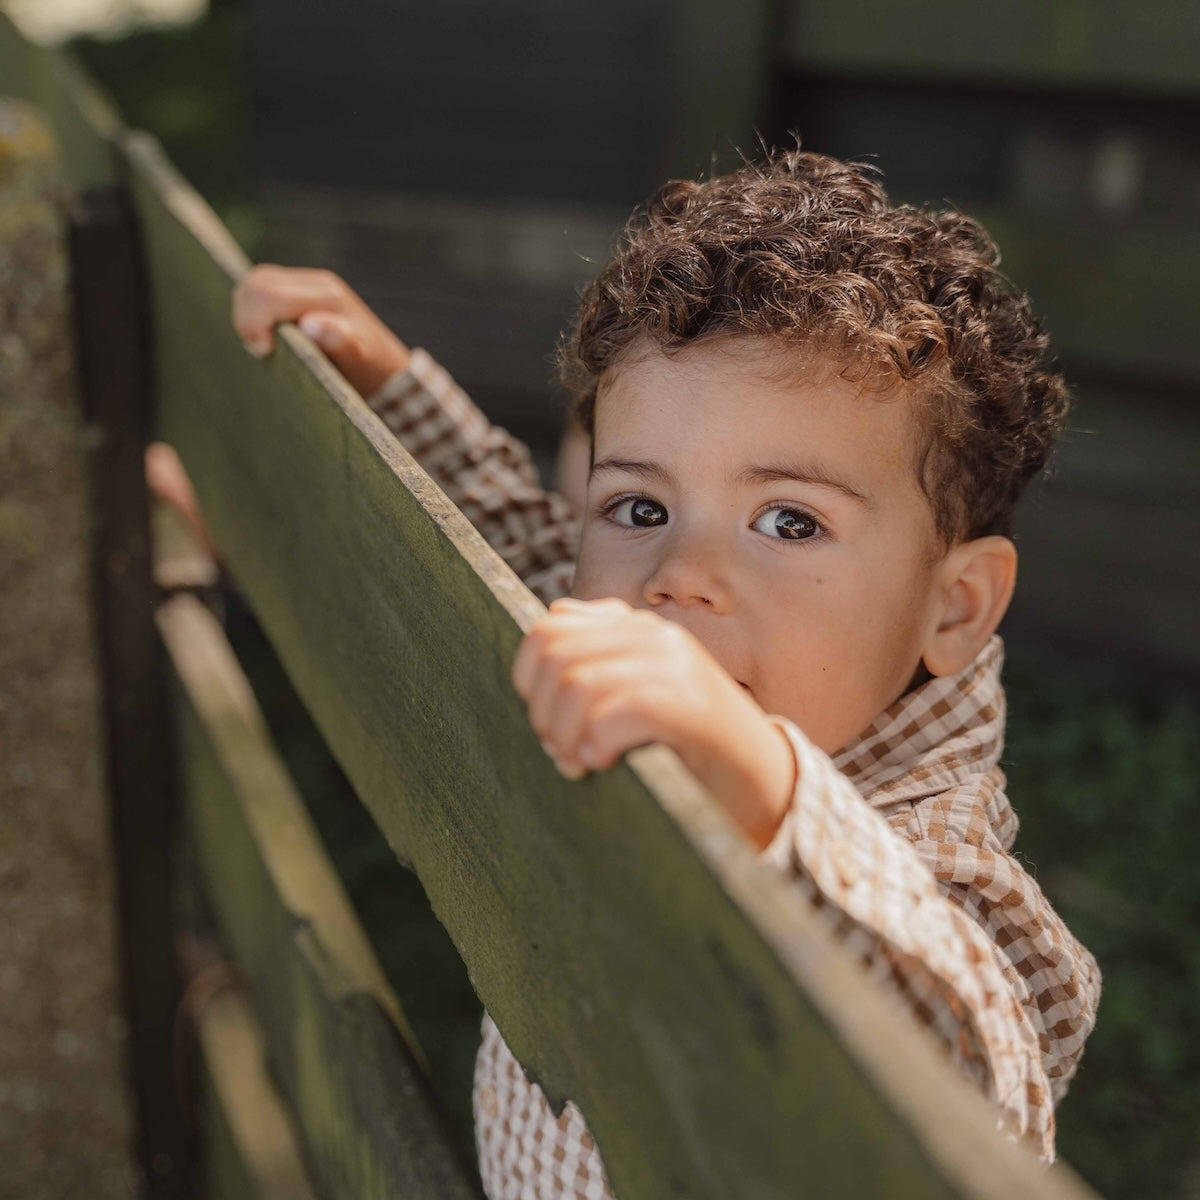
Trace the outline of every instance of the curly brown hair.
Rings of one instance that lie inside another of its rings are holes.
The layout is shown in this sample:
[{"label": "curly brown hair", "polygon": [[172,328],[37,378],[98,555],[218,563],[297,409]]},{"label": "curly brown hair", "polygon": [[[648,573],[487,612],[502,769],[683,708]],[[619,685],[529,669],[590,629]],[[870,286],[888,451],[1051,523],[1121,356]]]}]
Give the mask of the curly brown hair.
[{"label": "curly brown hair", "polygon": [[923,425],[917,472],[945,544],[993,533],[1010,534],[1016,502],[1026,482],[1044,465],[1068,407],[1068,392],[1027,299],[998,272],[999,251],[982,226],[962,214],[892,205],[871,167],[791,148],[708,181],[670,181],[633,215],[615,256],[583,294],[578,321],[560,346],[560,376],[576,396],[576,414],[591,433],[598,383],[635,346],[653,345],[669,354],[705,339],[735,335],[761,336],[841,356],[847,372],[906,387],[920,400]]}]

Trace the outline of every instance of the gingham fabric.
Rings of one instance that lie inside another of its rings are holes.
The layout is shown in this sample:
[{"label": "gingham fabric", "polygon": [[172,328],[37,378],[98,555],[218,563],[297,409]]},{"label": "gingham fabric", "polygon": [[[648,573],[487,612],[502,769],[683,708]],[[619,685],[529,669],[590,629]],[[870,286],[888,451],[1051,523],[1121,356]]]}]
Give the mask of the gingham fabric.
[{"label": "gingham fabric", "polygon": [[578,522],[562,497],[542,491],[528,449],[501,429],[493,426],[446,372],[424,350],[413,349],[409,370],[394,375],[367,401],[399,440],[536,596],[547,603],[568,593],[574,573],[574,558],[578,540]]},{"label": "gingham fabric", "polygon": [[[1018,827],[999,766],[1004,723],[1000,641],[994,638],[973,664],[959,676],[931,679],[882,713],[853,745],[831,760],[790,723],[780,720],[796,754],[798,781],[789,811],[762,860],[785,873],[864,969],[934,1033],[961,1071],[997,1103],[1001,1126],[1049,1160],[1054,1155],[1054,1104],[1064,1093],[1094,1020],[1101,981],[1096,963],[1065,927],[1028,873],[1010,853]],[[547,602],[569,591],[578,526],[563,500],[541,490],[526,448],[489,423],[446,373],[419,349],[408,370],[391,378],[369,402],[401,441],[535,593]],[[598,1150],[578,1109],[569,1102],[557,1119],[537,1086],[528,1081],[490,1018],[485,1015],[474,1089],[477,1145],[484,1188],[490,1200],[594,1199],[611,1196]]]}]

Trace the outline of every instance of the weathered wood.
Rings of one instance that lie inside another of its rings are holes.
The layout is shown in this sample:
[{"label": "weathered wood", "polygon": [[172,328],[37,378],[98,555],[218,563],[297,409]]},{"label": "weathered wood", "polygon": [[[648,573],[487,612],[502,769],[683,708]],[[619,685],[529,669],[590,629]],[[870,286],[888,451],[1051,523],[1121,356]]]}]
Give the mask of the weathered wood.
[{"label": "weathered wood", "polygon": [[244,261],[214,218],[145,140],[127,147],[155,280],[163,429],[184,457],[216,539],[341,763],[398,853],[413,863],[506,1038],[552,1098],[574,1097],[586,1112],[622,1200],[644,1197],[814,1194],[913,1196],[1083,1196],[1086,1191],[1062,1170],[1047,1174],[993,1133],[994,1115],[861,978],[786,885],[765,869],[664,750],[640,751],[629,765],[569,786],[542,755],[507,677],[518,638],[541,608],[305,339],[290,329],[266,365],[248,359],[227,322],[229,287]]},{"label": "weathered wood", "polygon": [[181,988],[174,952],[172,857],[176,811],[172,790],[160,660],[154,624],[155,589],[151,576],[148,504],[142,459],[148,435],[152,386],[140,248],[132,212],[121,191],[110,189],[87,193],[71,212],[71,250],[80,381],[86,415],[94,430],[90,462],[94,514],[94,592],[102,668],[123,991],[129,1023],[129,1051],[144,1174],[151,1196],[174,1197],[189,1195],[187,1138],[172,1073],[173,1025]]},{"label": "weathered wood", "polygon": [[1200,36],[1200,10],[1188,0],[1158,0],[1151,13],[1132,0],[1099,4],[1070,0],[1048,5],[1037,0],[1016,0],[1001,7],[964,4],[949,0],[919,0],[903,5],[871,0],[848,6],[828,0],[791,0],[786,4],[788,33],[784,51],[790,61],[806,70],[919,80],[944,80],[1058,87],[1066,86],[1151,94],[1195,94],[1200,81],[1194,49]]},{"label": "weathered wood", "polygon": [[276,1075],[298,1118],[316,1177],[327,1195],[360,1199],[397,1195],[442,1200],[479,1195],[428,1084],[399,1009],[291,780],[273,748],[250,688],[216,619],[196,598],[181,594],[163,604],[159,624],[182,686],[187,810],[194,851],[210,902],[255,1001]]},{"label": "weathered wood", "polygon": [[197,1030],[203,1068],[204,1179],[206,1195],[221,1200],[317,1200],[302,1166],[300,1152],[285,1111],[265,1069],[263,1038],[247,1001],[236,988],[227,988],[208,999],[198,1015]]}]

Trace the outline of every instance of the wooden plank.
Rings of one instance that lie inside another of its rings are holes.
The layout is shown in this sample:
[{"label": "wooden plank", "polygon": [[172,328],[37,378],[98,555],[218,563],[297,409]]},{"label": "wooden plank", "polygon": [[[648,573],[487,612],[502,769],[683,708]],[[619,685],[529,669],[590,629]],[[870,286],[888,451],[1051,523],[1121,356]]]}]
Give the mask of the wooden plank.
[{"label": "wooden plank", "polygon": [[222,1200],[317,1200],[304,1171],[299,1149],[285,1110],[265,1068],[263,1038],[248,1002],[236,988],[224,988],[206,1002],[198,1015],[197,1030],[204,1076],[203,1116],[204,1176],[206,1195]]},{"label": "wooden plank", "polygon": [[1090,88],[1108,91],[1195,95],[1200,88],[1200,73],[1194,49],[1200,39],[1200,9],[1188,0],[1157,0],[1151,10],[1133,0],[1110,0],[1103,4],[1066,0],[1051,5],[1035,0],[1013,0],[1002,6],[962,4],[956,0],[913,0],[901,6],[886,0],[862,0],[851,7],[832,0],[789,0],[784,51],[788,61],[808,71],[886,78],[1008,84],[1017,86]]},{"label": "wooden plank", "polygon": [[276,1075],[298,1118],[317,1178],[325,1194],[363,1199],[396,1195],[437,1200],[480,1194],[431,1092],[402,1015],[287,772],[275,752],[250,688],[215,617],[193,596],[177,595],[164,604],[158,620],[184,695],[183,758],[186,768],[188,818],[198,866],[223,934],[255,1000]]},{"label": "wooden plank", "polygon": [[123,126],[113,102],[90,79],[68,52],[34,45],[25,38],[8,15],[0,11],[0,92],[21,98],[37,106],[53,130],[58,144],[63,176],[70,193],[114,184],[116,163],[113,148]]},{"label": "wooden plank", "polygon": [[163,427],[184,458],[219,545],[342,765],[392,844],[415,868],[513,1050],[553,1100],[573,1096],[586,1112],[621,1198],[788,1196],[801,1184],[809,1194],[913,1196],[1083,1196],[1087,1191],[1063,1170],[1048,1173],[995,1135],[993,1114],[838,952],[793,892],[765,868],[664,749],[639,751],[629,765],[570,786],[541,753],[507,677],[517,640],[542,609],[304,338],[288,329],[270,362],[251,362],[228,325],[229,287],[243,262],[225,233],[147,141],[127,147],[155,280]]},{"label": "wooden plank", "polygon": [[137,1111],[140,1159],[151,1196],[169,1198],[189,1195],[188,1143],[172,1070],[173,1028],[181,987],[174,951],[174,891],[172,853],[176,817],[158,645],[154,627],[155,586],[151,577],[149,519],[143,460],[150,418],[151,384],[139,247],[128,202],[114,189],[90,192],[72,210],[70,237],[80,388],[91,433],[89,462],[93,512],[93,589],[103,683],[107,765],[123,997],[129,1025],[128,1052]]}]

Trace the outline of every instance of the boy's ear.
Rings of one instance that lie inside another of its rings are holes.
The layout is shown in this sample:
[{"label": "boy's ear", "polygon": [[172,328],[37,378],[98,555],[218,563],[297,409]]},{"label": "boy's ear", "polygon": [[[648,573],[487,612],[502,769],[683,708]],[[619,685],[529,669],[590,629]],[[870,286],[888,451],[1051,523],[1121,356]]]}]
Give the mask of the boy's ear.
[{"label": "boy's ear", "polygon": [[990,535],[963,543],[951,549],[939,567],[940,584],[937,622],[926,641],[922,659],[927,670],[935,677],[957,674],[971,663],[995,631],[1010,602],[1016,578],[1017,552],[1013,542],[1006,537]]}]

